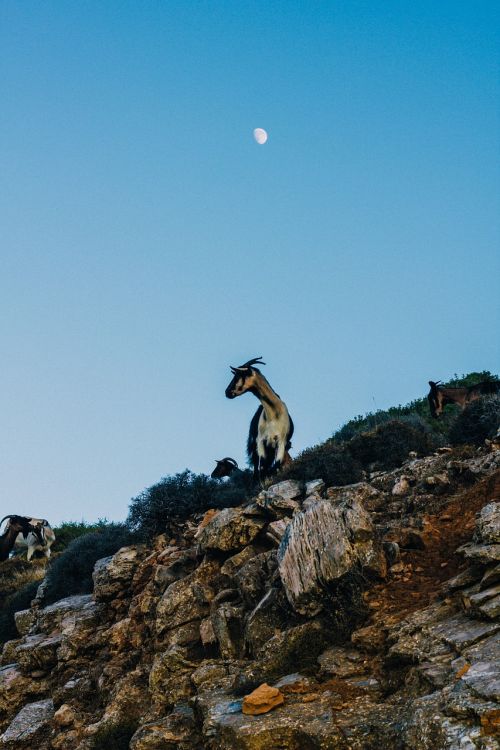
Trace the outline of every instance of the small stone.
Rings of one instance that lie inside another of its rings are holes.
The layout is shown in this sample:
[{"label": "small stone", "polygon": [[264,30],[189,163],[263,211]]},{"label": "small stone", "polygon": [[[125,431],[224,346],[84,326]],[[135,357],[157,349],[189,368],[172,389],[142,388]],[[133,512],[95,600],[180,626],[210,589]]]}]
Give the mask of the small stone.
[{"label": "small stone", "polygon": [[56,724],[61,727],[65,727],[69,726],[73,724],[75,720],[75,714],[73,709],[67,704],[62,704],[59,708],[55,713],[53,719]]},{"label": "small stone", "polygon": [[317,494],[321,495],[325,488],[325,482],[321,479],[312,480],[306,483],[305,488],[305,493],[306,497],[313,494]]},{"label": "small stone", "polygon": [[263,683],[251,693],[244,697],[242,709],[243,713],[249,715],[257,715],[266,713],[284,703],[284,696],[278,688],[272,687],[265,683]]},{"label": "small stone", "polygon": [[397,480],[392,489],[392,496],[404,496],[409,492],[410,488],[410,484],[408,478],[403,476]]}]

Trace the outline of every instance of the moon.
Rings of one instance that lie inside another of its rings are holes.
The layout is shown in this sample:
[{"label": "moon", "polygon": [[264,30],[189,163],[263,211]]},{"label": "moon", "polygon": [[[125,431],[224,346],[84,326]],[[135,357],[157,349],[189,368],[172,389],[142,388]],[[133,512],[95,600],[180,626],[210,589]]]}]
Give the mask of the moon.
[{"label": "moon", "polygon": [[255,128],[253,131],[253,135],[256,142],[260,145],[261,145],[265,144],[268,139],[268,133],[262,128]]}]

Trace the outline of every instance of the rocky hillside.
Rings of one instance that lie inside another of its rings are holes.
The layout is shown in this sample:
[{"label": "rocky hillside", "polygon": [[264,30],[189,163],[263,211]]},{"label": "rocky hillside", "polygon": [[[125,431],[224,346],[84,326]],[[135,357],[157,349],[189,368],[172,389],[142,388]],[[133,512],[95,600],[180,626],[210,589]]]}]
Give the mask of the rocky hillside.
[{"label": "rocky hillside", "polygon": [[95,565],[93,595],[71,597],[43,607],[43,583],[31,608],[15,614],[19,637],[3,646],[0,675],[0,747],[10,750],[90,750],[128,748],[135,750],[367,750],[373,748],[491,750],[499,747],[500,713],[499,617],[500,613],[500,451],[494,443],[482,448],[443,449],[422,459],[411,455],[400,469],[369,474],[364,482],[343,487],[326,487],[322,481],[277,483],[242,505],[191,518],[170,535],[157,536],[153,545],[126,547]]}]

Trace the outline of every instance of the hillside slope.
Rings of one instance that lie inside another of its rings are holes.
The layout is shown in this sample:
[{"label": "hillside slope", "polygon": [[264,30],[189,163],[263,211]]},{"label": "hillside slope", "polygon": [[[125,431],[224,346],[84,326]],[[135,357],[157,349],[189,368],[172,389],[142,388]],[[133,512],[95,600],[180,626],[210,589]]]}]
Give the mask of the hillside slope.
[{"label": "hillside slope", "polygon": [[[500,452],[494,443],[484,448],[443,448],[424,458],[410,458],[398,470],[372,472],[366,481],[343,487],[326,487],[324,482],[281,481],[239,507],[213,511],[186,520],[171,537],[158,535],[153,546],[134,545],[96,563],[93,595],[71,597],[44,608],[39,597],[31,608],[15,615],[19,637],[3,646],[0,675],[0,747],[19,750],[114,749],[150,750],[371,749],[498,748],[500,673],[498,653],[500,602]],[[254,699],[247,697],[263,683],[277,689],[262,688]]]}]

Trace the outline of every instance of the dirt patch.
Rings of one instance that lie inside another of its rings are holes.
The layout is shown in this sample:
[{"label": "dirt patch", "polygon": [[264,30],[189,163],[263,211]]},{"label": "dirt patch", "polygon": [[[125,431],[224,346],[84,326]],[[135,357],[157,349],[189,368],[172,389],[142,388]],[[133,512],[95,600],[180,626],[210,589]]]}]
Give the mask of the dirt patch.
[{"label": "dirt patch", "polygon": [[475,525],[475,516],[485,504],[500,496],[500,470],[451,498],[436,514],[425,515],[423,519],[424,524],[423,535],[425,550],[404,550],[401,554],[401,564],[397,566],[388,581],[374,587],[366,594],[365,601],[373,613],[366,625],[376,624],[385,625],[395,623],[414,611],[428,605],[440,595],[443,582],[455,576],[467,566],[462,556],[455,552],[458,547],[471,539]]}]

